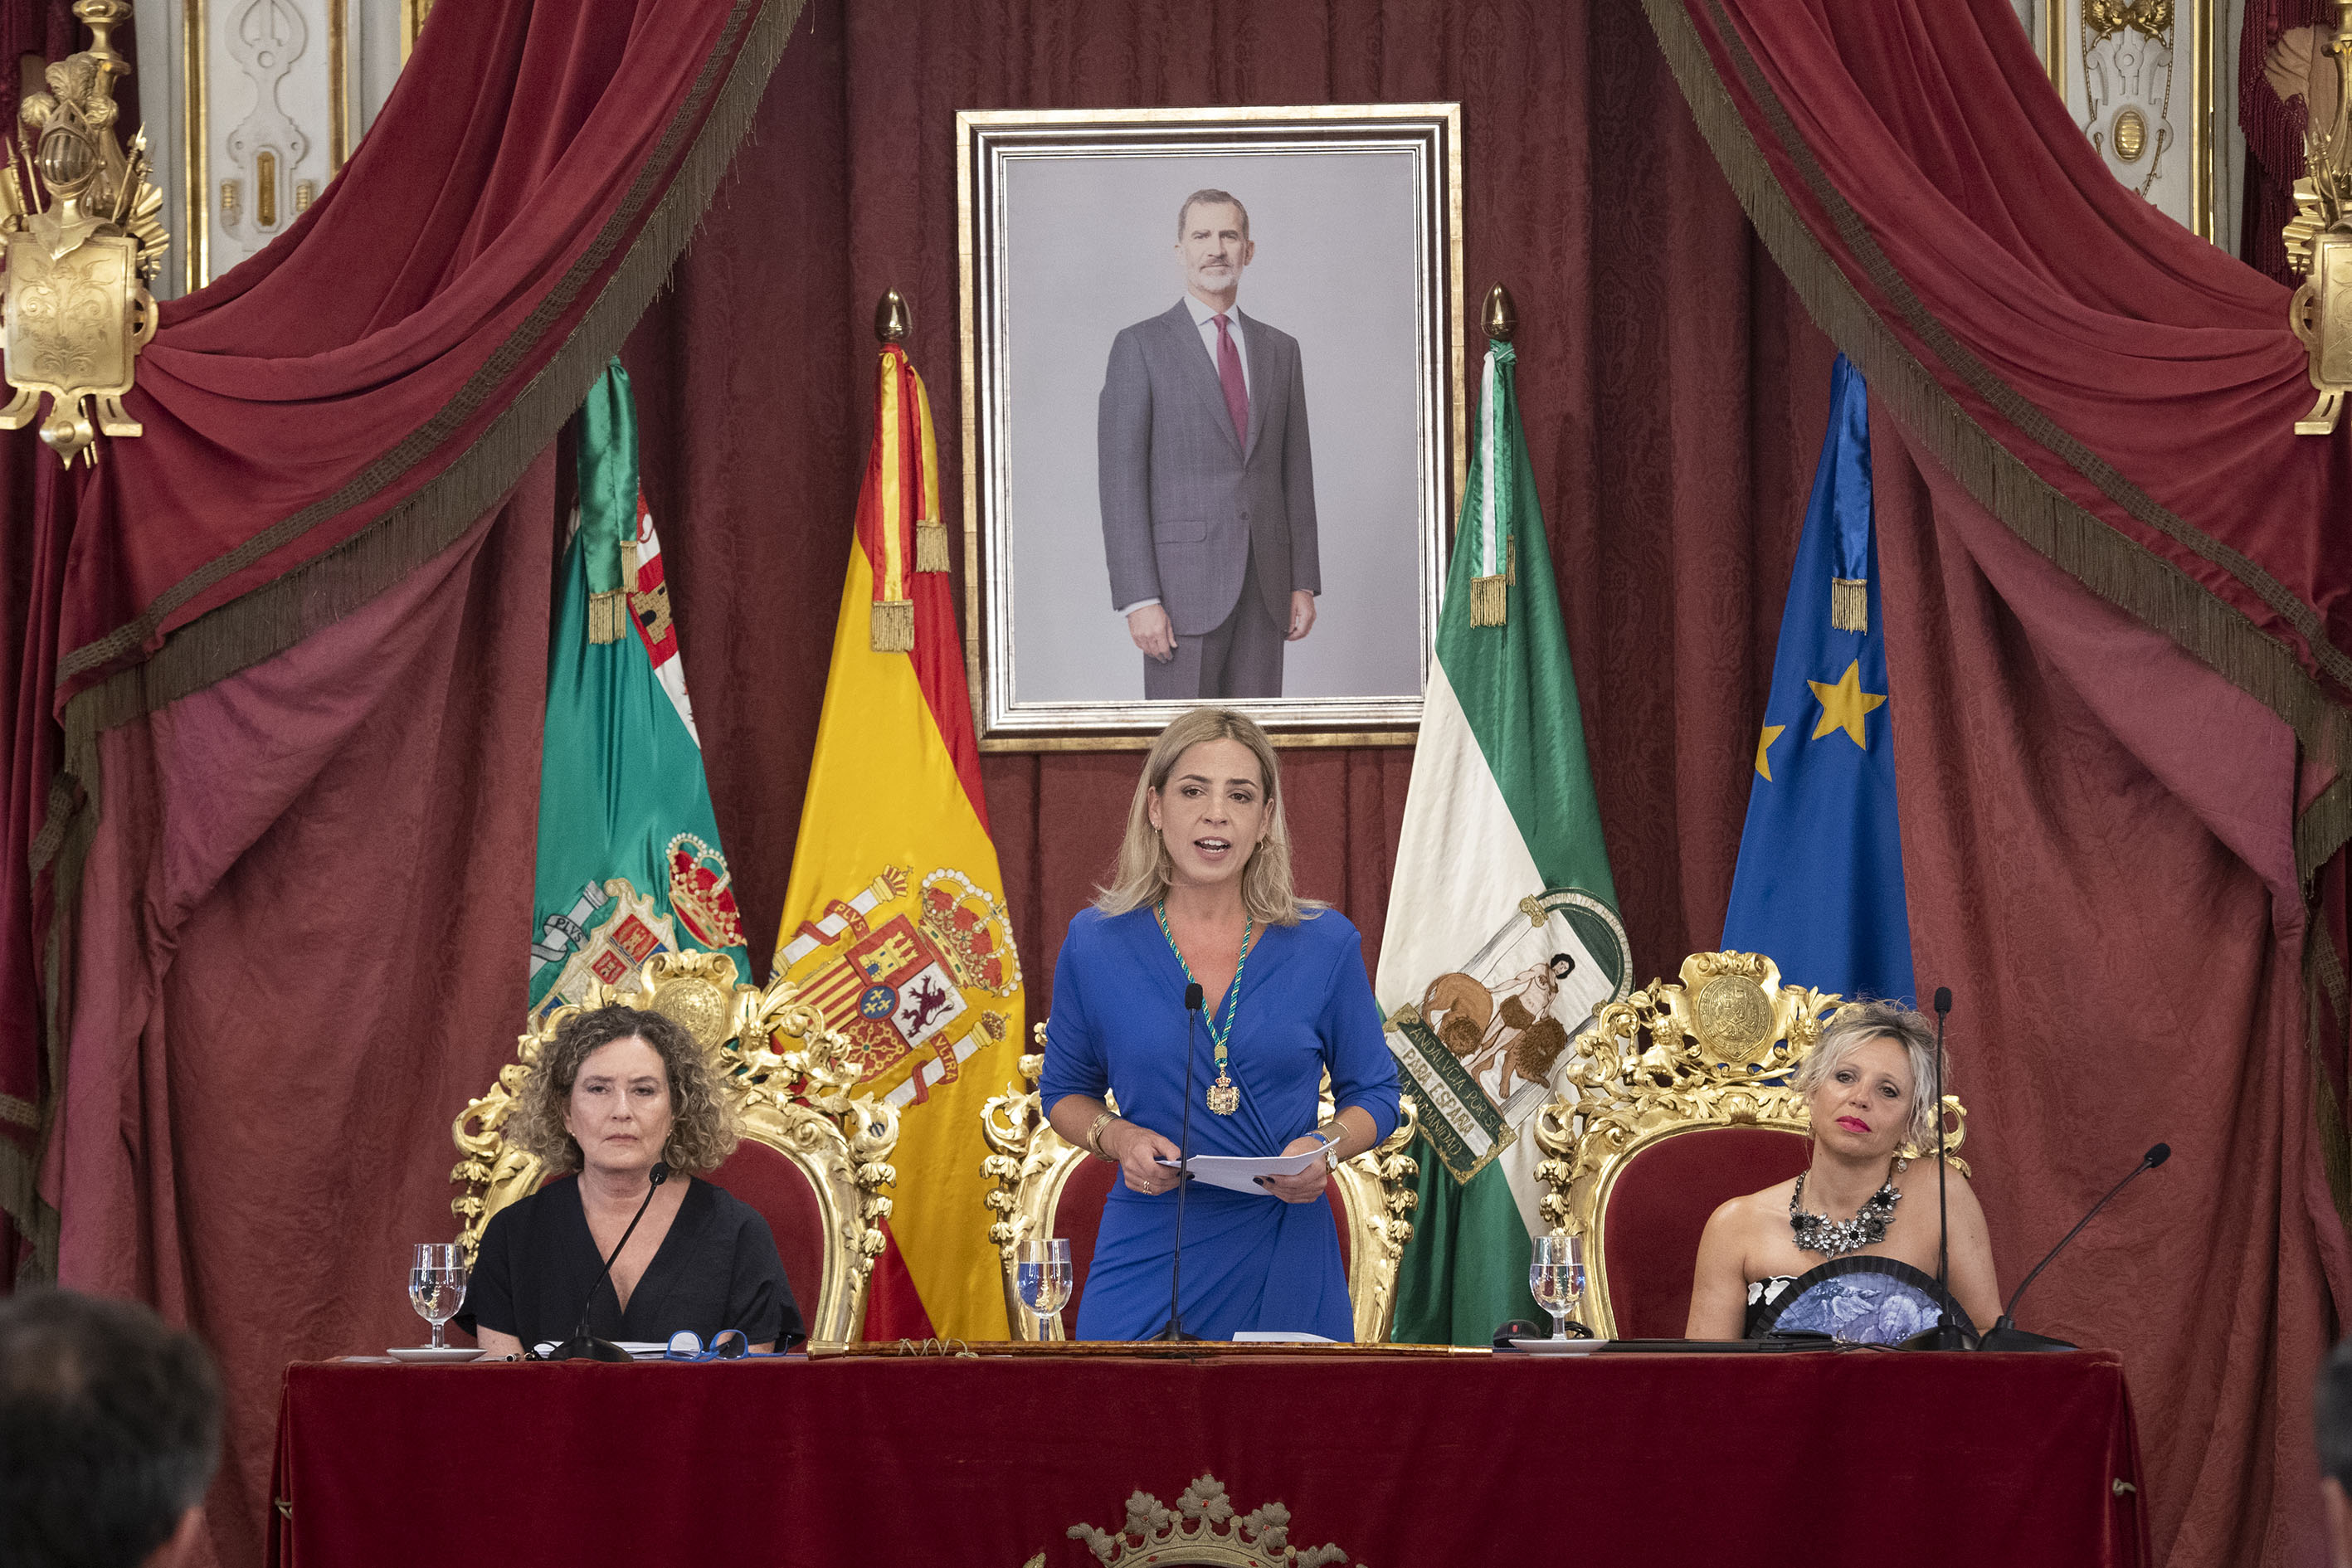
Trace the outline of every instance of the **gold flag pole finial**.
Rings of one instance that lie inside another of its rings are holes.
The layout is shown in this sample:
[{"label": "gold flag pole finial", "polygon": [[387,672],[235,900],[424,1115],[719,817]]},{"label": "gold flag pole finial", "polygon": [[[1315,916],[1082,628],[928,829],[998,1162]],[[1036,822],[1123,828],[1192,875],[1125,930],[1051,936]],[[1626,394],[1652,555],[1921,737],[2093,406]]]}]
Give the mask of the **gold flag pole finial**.
[{"label": "gold flag pole finial", "polygon": [[877,339],[885,343],[903,342],[911,332],[911,314],[902,296],[893,288],[884,291],[876,308],[874,328]]},{"label": "gold flag pole finial", "polygon": [[1505,286],[1497,281],[1488,291],[1482,309],[1482,324],[1487,337],[1493,341],[1507,342],[1513,340],[1517,323],[1515,302]]}]

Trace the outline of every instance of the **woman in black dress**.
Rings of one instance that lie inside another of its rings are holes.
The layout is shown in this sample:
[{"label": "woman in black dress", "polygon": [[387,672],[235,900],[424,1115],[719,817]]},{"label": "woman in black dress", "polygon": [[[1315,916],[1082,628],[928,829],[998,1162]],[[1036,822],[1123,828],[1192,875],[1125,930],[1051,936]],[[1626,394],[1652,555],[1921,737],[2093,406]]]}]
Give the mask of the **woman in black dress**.
[{"label": "woman in black dress", "polygon": [[[1822,1332],[1841,1340],[1893,1344],[1937,1323],[1937,1186],[1934,1157],[1909,1162],[1898,1151],[1935,1147],[1935,1026],[1919,1015],[1884,1002],[1856,1002],[1841,1007],[1791,1080],[1807,1103],[1814,1146],[1808,1170],[1797,1178],[1723,1204],[1710,1218],[1701,1240],[1686,1329],[1690,1339],[1724,1341],[1782,1331]],[[2000,1296],[1984,1215],[1966,1177],[1948,1171],[1950,1289],[1958,1322],[1970,1338],[2000,1314]]]},{"label": "woman in black dress", "polygon": [[[757,1351],[804,1338],[803,1326],[766,1220],[725,1190],[693,1177],[721,1164],[739,1142],[711,1068],[689,1031],[660,1014],[613,1005],[575,1015],[562,1024],[524,1085],[509,1141],[545,1160],[552,1176],[539,1191],[494,1215],[482,1235],[461,1320],[493,1357],[572,1336],[586,1303],[589,1333],[611,1341],[658,1342],[688,1329],[706,1342],[722,1329],[740,1330]],[[598,1270],[647,1197],[653,1198],[604,1282]],[[652,1184],[651,1171],[658,1162],[686,1178]]]}]

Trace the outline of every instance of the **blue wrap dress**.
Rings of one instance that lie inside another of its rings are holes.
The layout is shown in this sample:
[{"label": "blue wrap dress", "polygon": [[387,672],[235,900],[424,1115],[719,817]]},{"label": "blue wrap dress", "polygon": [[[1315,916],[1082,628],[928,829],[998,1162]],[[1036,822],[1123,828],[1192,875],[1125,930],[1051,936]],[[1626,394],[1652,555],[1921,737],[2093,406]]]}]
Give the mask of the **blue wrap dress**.
[{"label": "blue wrap dress", "polygon": [[[1270,1157],[1317,1127],[1322,1074],[1328,1068],[1337,1107],[1366,1110],[1384,1140],[1398,1120],[1398,1080],[1354,926],[1336,910],[1324,910],[1291,926],[1262,929],[1238,978],[1238,1012],[1229,1039],[1228,1070],[1241,1095],[1234,1115],[1209,1112],[1202,1097],[1217,1073],[1206,1023],[1192,1027],[1191,1147],[1194,1153]],[[1184,971],[1149,906],[1111,918],[1089,908],[1073,920],[1057,962],[1041,1090],[1047,1110],[1071,1093],[1100,1098],[1113,1089],[1123,1117],[1177,1142],[1183,1110],[1187,1026]],[[1353,1339],[1352,1318],[1329,1196],[1306,1205],[1194,1184],[1186,1205],[1181,1306],[1186,1331],[1204,1339],[1228,1339],[1240,1331],[1303,1331],[1342,1342]],[[1108,1196],[1075,1327],[1080,1340],[1137,1340],[1155,1335],[1167,1322],[1178,1194],[1139,1194],[1118,1182]]]}]

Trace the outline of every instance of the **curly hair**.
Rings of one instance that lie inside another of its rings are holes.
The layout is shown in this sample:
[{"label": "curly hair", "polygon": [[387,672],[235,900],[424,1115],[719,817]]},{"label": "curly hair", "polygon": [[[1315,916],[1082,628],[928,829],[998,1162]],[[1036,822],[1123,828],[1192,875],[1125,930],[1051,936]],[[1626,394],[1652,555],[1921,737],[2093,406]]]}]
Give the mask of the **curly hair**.
[{"label": "curly hair", "polygon": [[[1937,1108],[1933,1106],[1936,1042],[1933,1023],[1923,1015],[1887,1001],[1860,1000],[1840,1006],[1792,1077],[1792,1088],[1806,1099],[1860,1046],[1876,1037],[1889,1039],[1903,1048],[1913,1077],[1905,1143],[1913,1150],[1932,1151],[1936,1133]],[[1945,1087],[1950,1088],[1948,1066]]]},{"label": "curly hair", "polygon": [[580,1169],[583,1152],[564,1124],[569,1099],[584,1060],[603,1046],[631,1037],[642,1039],[663,1059],[667,1074],[674,1120],[661,1157],[677,1173],[693,1173],[715,1170],[733,1151],[740,1139],[730,1105],[720,1091],[719,1079],[700,1045],[685,1026],[660,1013],[615,1004],[569,1016],[541,1051],[534,1070],[525,1079],[508,1131],[508,1142],[543,1160],[551,1173]]}]

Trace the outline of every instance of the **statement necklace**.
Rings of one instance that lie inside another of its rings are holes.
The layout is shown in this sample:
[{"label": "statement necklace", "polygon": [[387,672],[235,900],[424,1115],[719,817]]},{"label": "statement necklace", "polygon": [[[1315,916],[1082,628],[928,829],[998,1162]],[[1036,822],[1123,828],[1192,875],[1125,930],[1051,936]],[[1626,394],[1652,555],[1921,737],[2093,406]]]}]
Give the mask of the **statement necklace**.
[{"label": "statement necklace", "polygon": [[1894,1184],[1893,1174],[1904,1168],[1907,1162],[1897,1161],[1886,1183],[1881,1185],[1850,1219],[1835,1222],[1824,1215],[1808,1213],[1801,1207],[1805,1176],[1801,1173],[1792,1191],[1790,1212],[1794,1245],[1801,1250],[1819,1252],[1832,1259],[1884,1240],[1902,1194]]},{"label": "statement necklace", "polygon": [[[1206,1090],[1205,1102],[1210,1111],[1222,1116],[1234,1115],[1239,1105],[1239,1087],[1231,1080],[1228,1069],[1228,1044],[1238,1010],[1243,970],[1251,949],[1255,924],[1254,918],[1246,921],[1235,972],[1223,1000],[1223,1023],[1213,1016],[1204,1021],[1213,1045],[1217,1078]],[[1154,907],[1159,925],[1188,983],[1199,985],[1171,930],[1163,898]]]}]

